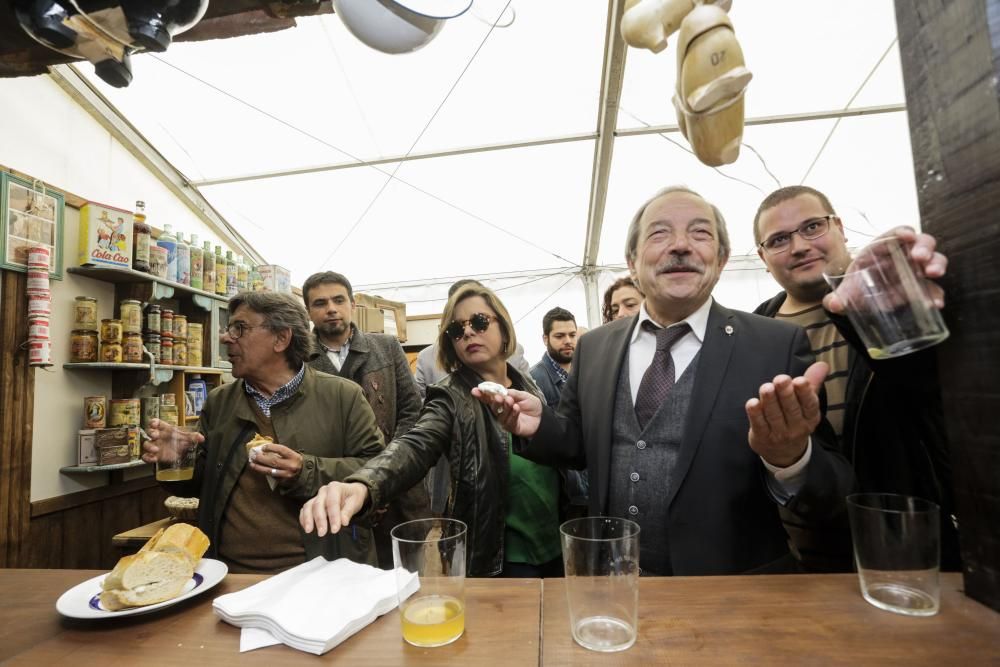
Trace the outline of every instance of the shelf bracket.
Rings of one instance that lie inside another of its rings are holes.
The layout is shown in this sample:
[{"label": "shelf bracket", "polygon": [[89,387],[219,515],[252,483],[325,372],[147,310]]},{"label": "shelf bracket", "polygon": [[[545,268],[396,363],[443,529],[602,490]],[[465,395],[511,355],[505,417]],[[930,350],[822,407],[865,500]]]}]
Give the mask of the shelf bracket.
[{"label": "shelf bracket", "polygon": [[196,294],[192,294],[191,297],[192,302],[201,309],[207,312],[211,312],[214,301],[205,295]]},{"label": "shelf bracket", "polygon": [[152,283],[151,298],[150,300],[165,299],[173,298],[174,294],[174,288],[160,283],[156,282]]}]

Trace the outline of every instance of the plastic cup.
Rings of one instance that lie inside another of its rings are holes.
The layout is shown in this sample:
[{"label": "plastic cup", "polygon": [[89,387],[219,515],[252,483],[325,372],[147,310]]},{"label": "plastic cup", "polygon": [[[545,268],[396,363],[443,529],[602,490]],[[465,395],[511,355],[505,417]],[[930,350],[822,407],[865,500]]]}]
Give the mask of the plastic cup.
[{"label": "plastic cup", "polygon": [[156,466],[156,481],[187,481],[193,479],[197,447],[197,443],[193,441],[193,432],[172,425],[170,429],[170,434],[165,437],[160,437],[156,443],[160,451],[158,455]]},{"label": "plastic cup", "polygon": [[865,600],[878,608],[900,614],[916,616],[930,616],[938,613],[940,601],[939,574],[940,550],[939,507],[932,502],[918,498],[893,494],[864,493],[847,496],[847,505],[861,592]]},{"label": "plastic cup", "polygon": [[873,359],[901,356],[942,342],[950,335],[939,310],[935,308],[927,289],[927,280],[917,272],[909,260],[908,251],[898,237],[887,237],[872,242],[862,250],[842,275],[824,274],[825,278],[847,307],[846,314]]},{"label": "plastic cup", "polygon": [[603,652],[621,651],[630,648],[636,640],[638,615],[639,553],[639,525],[626,519],[607,517],[588,517],[566,521],[560,528],[571,634],[577,643],[587,649]]},{"label": "plastic cup", "polygon": [[[403,639],[410,644],[421,647],[434,647],[447,645],[455,641],[463,634],[465,627],[465,602],[464,591],[466,562],[465,558],[467,526],[456,519],[415,519],[398,525],[390,531],[396,577]],[[419,580],[419,590],[408,597],[406,587],[410,580],[409,573],[416,573]]]}]

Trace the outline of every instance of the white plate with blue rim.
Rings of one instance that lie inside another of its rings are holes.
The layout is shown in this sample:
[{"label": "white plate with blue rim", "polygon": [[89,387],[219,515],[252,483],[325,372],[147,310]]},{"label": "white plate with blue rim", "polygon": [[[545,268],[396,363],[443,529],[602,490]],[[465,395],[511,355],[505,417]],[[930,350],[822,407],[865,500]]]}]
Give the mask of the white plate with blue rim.
[{"label": "white plate with blue rim", "polygon": [[123,617],[149,613],[174,605],[205,592],[221,582],[229,571],[226,564],[218,560],[202,558],[192,577],[185,586],[180,595],[170,600],[150,605],[113,611],[107,610],[101,605],[99,597],[102,590],[101,584],[109,573],[102,574],[87,580],[66,591],[58,600],[56,604],[57,611],[65,617],[91,620]]}]

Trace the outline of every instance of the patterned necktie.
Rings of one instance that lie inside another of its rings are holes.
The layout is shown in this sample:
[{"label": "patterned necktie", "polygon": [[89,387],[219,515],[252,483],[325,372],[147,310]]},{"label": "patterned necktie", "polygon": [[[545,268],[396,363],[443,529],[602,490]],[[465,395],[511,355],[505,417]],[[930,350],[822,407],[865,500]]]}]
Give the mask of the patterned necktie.
[{"label": "patterned necktie", "polygon": [[670,349],[676,342],[691,330],[687,322],[668,328],[657,327],[651,320],[644,320],[641,325],[644,330],[656,335],[656,352],[641,381],[635,403],[635,410],[640,428],[644,428],[667,397],[675,382],[675,368]]}]

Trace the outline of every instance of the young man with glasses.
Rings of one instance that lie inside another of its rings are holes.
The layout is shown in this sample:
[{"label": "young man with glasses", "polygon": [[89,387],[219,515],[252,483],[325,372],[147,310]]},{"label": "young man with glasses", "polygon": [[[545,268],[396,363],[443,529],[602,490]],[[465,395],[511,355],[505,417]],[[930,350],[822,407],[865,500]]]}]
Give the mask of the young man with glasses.
[{"label": "young man with glasses", "polygon": [[[816,358],[831,367],[826,379],[827,418],[836,433],[838,445],[855,469],[862,490],[917,495],[942,504],[942,527],[950,513],[950,474],[933,350],[883,362],[872,362],[846,320],[824,309],[824,299],[830,291],[823,273],[843,273],[851,260],[842,223],[826,195],[808,186],[788,186],[773,192],[761,203],[754,220],[754,232],[759,255],[783,291],[759,306],[754,313],[794,323],[804,328]],[[852,567],[847,523],[805,526],[786,513],[782,516],[798,557],[807,569],[817,571],[844,571]],[[934,250],[934,237],[898,227],[889,233],[910,239],[912,261],[923,266],[928,277],[941,277],[946,259]],[[956,564],[957,547],[953,530],[946,532],[943,563]]]}]

